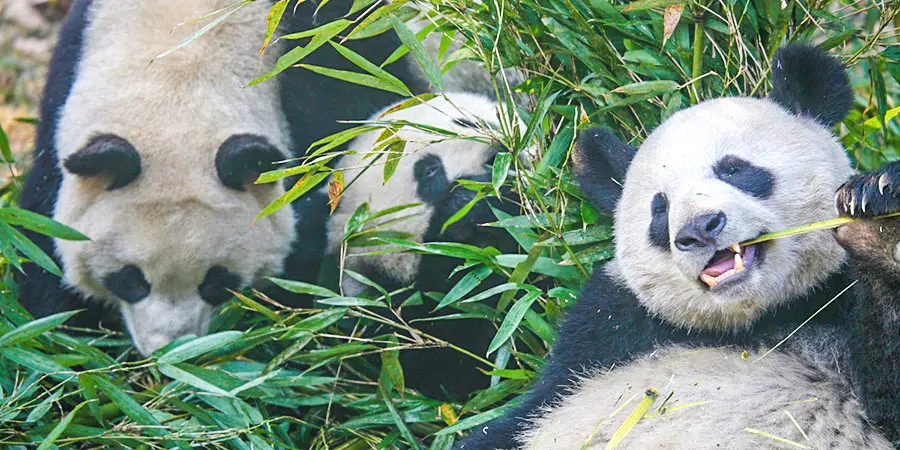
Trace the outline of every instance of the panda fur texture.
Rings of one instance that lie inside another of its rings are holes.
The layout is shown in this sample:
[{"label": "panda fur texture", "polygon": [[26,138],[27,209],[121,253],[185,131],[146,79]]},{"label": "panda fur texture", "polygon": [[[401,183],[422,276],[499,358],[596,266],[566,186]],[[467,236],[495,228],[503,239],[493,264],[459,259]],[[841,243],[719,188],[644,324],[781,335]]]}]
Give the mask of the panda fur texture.
[{"label": "panda fur texture", "polygon": [[[137,2],[76,0],[63,27],[52,60],[42,107],[34,163],[21,198],[22,207],[49,216],[86,234],[92,241],[78,242],[55,240],[36,234],[28,235],[63,267],[63,280],[31,264],[20,284],[20,302],[37,317],[72,309],[89,308],[78,323],[92,326],[118,308],[138,351],[145,355],[184,334],[204,335],[215,308],[231,296],[226,289],[239,290],[261,277],[284,270],[296,278],[307,278],[324,249],[320,242],[303,242],[304,235],[324,228],[325,209],[299,202],[295,213],[303,219],[319,214],[320,220],[299,220],[288,208],[252,223],[259,211],[285,191],[281,184],[255,185],[251,181],[275,162],[294,156],[316,139],[340,129],[339,119],[361,119],[399,97],[337,81],[303,70],[291,70],[265,83],[245,88],[246,83],[275,64],[277,45],[261,58],[257,54],[265,35],[269,2],[251,2],[204,35],[162,58],[153,58],[174,47],[205,24],[189,22],[233,3],[224,0]],[[377,39],[358,42],[356,50],[375,60],[387,58],[400,43],[390,32]],[[293,30],[310,28],[328,17],[314,16],[315,5],[305,2],[285,24]],[[344,69],[350,63],[334,52],[321,51],[305,62]],[[329,3],[325,9],[336,17],[349,8],[350,0]],[[417,80],[401,67],[398,77],[411,82]],[[100,302],[114,308],[94,308]]]},{"label": "panda fur texture", "polygon": [[[816,315],[774,352],[753,363],[850,284],[843,270],[844,251],[826,230],[789,237],[741,249],[742,270],[728,273],[737,263],[729,247],[767,232],[833,217],[832,194],[851,174],[847,156],[827,128],[845,117],[853,96],[843,66],[815,47],[792,45],[779,50],[773,61],[774,90],[768,99],[726,98],[711,100],[676,113],[648,137],[638,151],[616,139],[609,131],[594,129],[580,133],[575,164],[583,190],[598,207],[608,211],[615,207],[616,257],[605,269],[596,271],[569,312],[539,381],[505,417],[478,427],[457,448],[470,449],[521,448],[599,448],[607,444],[624,418],[611,415],[619,405],[625,417],[638,403],[623,403],[655,387],[670,413],[640,421],[618,446],[622,448],[789,448],[793,446],[745,431],[750,428],[798,442],[817,448],[893,448],[867,419],[853,391],[848,358],[848,318],[853,301],[848,293]],[[625,176],[621,191],[615,182]]]},{"label": "panda fur texture", "polygon": [[[409,126],[402,127],[395,135],[407,143],[395,172],[387,183],[383,183],[382,159],[369,168],[371,152],[381,131],[373,131],[357,137],[349,146],[350,153],[343,156],[335,168],[343,172],[347,185],[328,226],[328,251],[339,257],[345,224],[360,205],[368,203],[370,211],[375,212],[406,204],[422,204],[368,224],[366,228],[376,227],[400,216],[407,218],[389,224],[386,229],[410,234],[409,240],[417,242],[457,242],[482,247],[492,246],[506,252],[514,251],[516,244],[504,230],[479,225],[497,220],[489,205],[516,215],[518,208],[513,201],[491,198],[477,203],[465,217],[441,232],[442,224],[476,195],[455,182],[460,179],[490,182],[491,176],[490,165],[498,153],[507,149],[491,141],[492,130],[498,128],[498,104],[479,95],[467,93],[447,93],[425,103],[387,114],[377,113],[371,120],[388,121],[404,121],[431,126],[459,134],[460,138],[450,138]],[[446,291],[458,281],[460,275],[449,277],[461,259],[407,252],[397,252],[357,257],[353,254],[382,250],[385,246],[370,247],[350,247],[346,249],[345,268],[362,274],[390,291],[415,284],[417,291]],[[467,393],[487,387],[490,378],[479,371],[475,360],[451,348],[430,348],[401,352],[401,362],[410,386],[431,397],[464,399]],[[419,330],[458,345],[477,354],[484,354],[496,330],[488,321],[469,319],[411,323]],[[425,297],[423,306],[403,306],[402,315],[406,321],[436,315],[430,311],[437,305]],[[344,274],[342,278],[343,295],[359,296],[368,287]],[[438,315],[459,312],[449,307]]]},{"label": "panda fur texture", "polygon": [[837,229],[835,235],[838,242],[847,250],[853,275],[861,281],[855,286],[857,302],[851,323],[850,354],[862,401],[869,418],[882,429],[895,446],[900,446],[900,392],[900,293],[900,217],[877,219],[878,217],[900,211],[900,162],[894,162],[880,170],[854,177],[839,189],[836,198],[837,208],[841,215],[866,219],[850,223]]}]

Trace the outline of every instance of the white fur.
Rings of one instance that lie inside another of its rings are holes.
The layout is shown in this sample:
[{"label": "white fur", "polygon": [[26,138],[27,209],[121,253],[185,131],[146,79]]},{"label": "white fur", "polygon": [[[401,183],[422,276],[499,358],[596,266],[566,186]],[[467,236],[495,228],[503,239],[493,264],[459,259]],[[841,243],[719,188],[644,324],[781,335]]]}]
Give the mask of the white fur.
[{"label": "white fur", "polygon": [[[670,347],[622,368],[584,378],[574,394],[560,401],[559,405],[538,415],[532,428],[518,437],[523,449],[566,450],[583,448],[602,449],[640,403],[648,389],[656,389],[659,395],[648,411],[651,417],[645,417],[635,425],[616,448],[641,450],[650,449],[712,449],[798,448],[746,430],[753,429],[817,449],[892,449],[890,443],[877,433],[867,433],[858,401],[850,394],[852,387],[828,367],[816,365],[797,355],[773,353],[758,361],[759,352],[750,352],[744,360],[741,349],[725,348],[694,349]],[[664,413],[658,414],[665,400]],[[822,380],[811,383],[810,377]]]},{"label": "white fur", "polygon": [[225,0],[170,0],[150,2],[95,0],[90,11],[77,78],[62,110],[55,142],[61,162],[99,134],[115,134],[129,141],[141,156],[142,172],[136,180],[122,189],[106,191],[105,180],[80,178],[65,171],[54,218],[89,235],[91,242],[55,242],[65,270],[65,280],[71,287],[97,299],[118,301],[100,282],[103,276],[129,263],[140,267],[151,285],[152,295],[133,306],[120,301],[125,321],[138,350],[144,355],[186,333],[204,334],[214,308],[201,300],[197,289],[211,265],[221,265],[241,276],[245,283],[278,271],[293,239],[292,217],[288,207],[253,224],[255,214],[284,191],[276,184],[251,186],[243,193],[224,188],[217,175],[214,160],[218,148],[231,134],[248,133],[260,135],[289,155],[289,136],[280,103],[277,79],[252,87],[243,86],[272,64],[273,55],[261,61],[256,56],[265,34],[268,2],[253,2],[199,38],[161,59],[150,60],[173,47],[208,22],[180,25],[233,3]]},{"label": "white fur", "polygon": [[[387,184],[383,184],[384,157],[363,173],[355,183],[346,188],[338,207],[330,219],[328,234],[328,249],[335,254],[339,254],[345,222],[362,203],[368,203],[370,211],[375,212],[399,205],[423,202],[416,195],[416,181],[413,170],[416,161],[429,154],[440,157],[449,180],[455,180],[461,176],[485,172],[485,164],[490,163],[491,145],[468,139],[448,139],[444,136],[405,126],[397,133],[397,137],[407,142],[404,156]],[[489,139],[484,132],[454,123],[454,119],[466,119],[474,123],[497,124],[498,104],[478,95],[465,93],[449,93],[444,97],[436,97],[426,103],[381,116],[389,107],[373,116],[373,120],[406,121],[433,126],[467,136]],[[412,283],[418,270],[421,255],[409,252],[346,258],[345,267],[359,272],[366,268],[377,268],[390,275],[399,283]],[[358,136],[347,149],[357,153],[343,156],[336,168],[343,171],[347,184],[373,160],[371,152],[381,130]],[[399,216],[415,215],[407,219],[390,225],[387,229],[413,234],[412,240],[420,243],[429,224],[434,209],[432,205],[425,203],[368,224],[367,229]],[[345,295],[357,294],[365,287],[345,276],[343,286]],[[363,248],[355,247],[348,248],[348,254],[376,251],[385,246]]]},{"label": "white fur", "polygon": [[[670,243],[689,218],[721,210],[727,215],[727,223],[717,240],[717,249],[755,237],[763,231],[773,231],[833,217],[832,194],[852,173],[846,154],[830,132],[812,120],[793,115],[769,100],[745,98],[724,98],[708,101],[675,114],[647,138],[629,167],[615,217],[616,266],[620,277],[651,312],[679,327],[711,330],[734,329],[748,326],[765,311],[805,293],[839,268],[845,254],[826,230],[772,241],[765,244],[765,260],[750,267],[744,280],[728,289],[710,289],[699,281],[699,275],[713,255],[714,250],[683,252],[672,246],[670,252],[649,245],[648,230],[651,220],[651,200],[657,192],[664,192],[668,198]],[[755,198],[716,178],[712,169],[717,160],[726,155],[734,155],[769,170],[775,177],[774,193],[767,199]]]}]

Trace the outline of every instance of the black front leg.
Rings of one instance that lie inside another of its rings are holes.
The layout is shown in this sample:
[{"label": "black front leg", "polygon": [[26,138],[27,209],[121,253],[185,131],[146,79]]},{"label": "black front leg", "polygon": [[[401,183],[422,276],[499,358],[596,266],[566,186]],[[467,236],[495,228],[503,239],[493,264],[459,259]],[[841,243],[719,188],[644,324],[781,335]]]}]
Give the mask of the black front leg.
[{"label": "black front leg", "polygon": [[900,211],[900,163],[893,163],[880,170],[854,177],[840,188],[836,196],[837,208],[842,215],[866,218],[840,227],[835,234],[837,241],[847,250],[851,269],[859,282],[855,289],[857,300],[851,324],[850,355],[856,387],[869,419],[879,427],[895,445],[900,444],[900,217],[875,220],[870,218]]}]

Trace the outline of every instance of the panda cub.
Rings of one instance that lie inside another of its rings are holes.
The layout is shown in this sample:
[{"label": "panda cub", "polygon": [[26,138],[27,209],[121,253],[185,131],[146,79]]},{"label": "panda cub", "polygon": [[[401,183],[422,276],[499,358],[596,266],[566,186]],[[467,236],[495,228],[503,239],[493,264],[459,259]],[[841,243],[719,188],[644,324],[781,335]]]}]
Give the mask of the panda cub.
[{"label": "panda cub", "polygon": [[[520,448],[561,449],[605,447],[632,413],[641,419],[618,444],[619,448],[796,448],[795,442],[814,448],[893,448],[871,423],[853,392],[854,385],[864,397],[873,382],[850,377],[852,366],[885,367],[885,375],[896,381],[894,366],[879,363],[877,355],[848,356],[848,317],[854,301],[847,292],[827,307],[823,307],[852,283],[843,272],[844,251],[826,230],[741,247],[737,245],[764,233],[833,217],[832,195],[852,173],[846,153],[827,129],[847,114],[853,97],[842,65],[815,47],[792,44],[778,51],[772,64],[774,90],[768,99],[726,98],[707,101],[674,114],[647,138],[638,151],[621,142],[608,131],[596,129],[583,131],[577,145],[576,168],[584,192],[602,210],[615,208],[616,258],[591,278],[561,328],[559,338],[537,384],[503,417],[476,428],[457,448],[472,449]],[[880,423],[896,423],[896,411],[884,407]],[[650,402],[648,414],[631,412]],[[621,191],[615,182],[625,176]]]},{"label": "panda cub", "polygon": [[[458,185],[460,179],[491,182],[490,165],[498,153],[508,150],[485,139],[498,127],[498,104],[478,95],[467,93],[447,93],[425,103],[386,114],[394,105],[373,116],[372,121],[406,121],[446,130],[459,136],[451,138],[406,125],[395,134],[406,143],[404,154],[388,183],[383,183],[384,156],[370,168],[373,147],[382,130],[369,132],[355,139],[335,168],[342,171],[347,184],[340,201],[328,225],[328,250],[332,255],[340,256],[345,224],[361,204],[367,203],[372,213],[405,204],[422,203],[417,206],[369,223],[368,230],[390,221],[384,229],[407,233],[414,242],[457,242],[484,248],[491,246],[506,252],[514,251],[516,244],[504,230],[479,225],[497,220],[490,206],[515,214],[518,209],[514,201],[493,198],[480,201],[460,220],[441,231],[442,224],[473,198],[475,193]],[[450,275],[462,260],[444,256],[407,252],[354,256],[356,254],[381,250],[385,246],[347,247],[344,268],[360,273],[389,290],[415,285],[417,292],[447,292],[460,277]],[[401,362],[410,386],[433,398],[464,398],[469,392],[487,387],[490,378],[477,369],[476,361],[452,348],[430,348],[401,352]],[[488,320],[467,319],[413,322],[413,326],[424,332],[453,343],[478,354],[484,354],[496,330]],[[437,314],[430,312],[437,304],[426,298],[423,305],[402,307],[403,317],[407,321]],[[357,296],[368,288],[345,274],[342,278],[343,295]],[[440,315],[459,312],[447,307]],[[399,215],[406,218],[395,222]]]},{"label": "panda cub", "polygon": [[[228,290],[240,290],[259,278],[285,271],[293,278],[305,278],[317,270],[322,243],[303,241],[308,227],[322,227],[304,216],[315,213],[298,201],[300,220],[287,208],[254,222],[256,214],[285,191],[279,184],[256,185],[251,182],[274,163],[304,152],[310,143],[343,127],[339,119],[363,119],[399,96],[337,81],[302,69],[292,69],[267,82],[246,88],[246,84],[274,65],[279,52],[275,45],[261,59],[258,55],[267,30],[266,17],[272,2],[246,2],[240,5],[224,0],[141,2],[109,0],[76,0],[62,29],[52,60],[41,109],[34,163],[21,198],[23,208],[47,215],[88,235],[90,242],[57,241],[35,233],[28,236],[63,267],[63,280],[32,264],[27,266],[19,290],[20,302],[37,317],[72,309],[90,308],[90,312],[80,314],[81,325],[93,325],[105,312],[93,306],[103,302],[118,309],[138,351],[146,355],[184,334],[204,335],[215,308],[231,297]],[[339,16],[351,8],[351,0],[334,0],[320,10],[311,2],[303,3],[283,22],[290,31],[308,29]],[[353,42],[352,47],[372,61],[384,61],[400,44],[395,34],[385,33],[375,38]],[[224,8],[236,8],[226,20],[182,47],[175,47],[207,24],[192,21]],[[326,45],[305,62],[348,70],[352,65]],[[395,75],[414,86],[415,79],[404,64]]]}]

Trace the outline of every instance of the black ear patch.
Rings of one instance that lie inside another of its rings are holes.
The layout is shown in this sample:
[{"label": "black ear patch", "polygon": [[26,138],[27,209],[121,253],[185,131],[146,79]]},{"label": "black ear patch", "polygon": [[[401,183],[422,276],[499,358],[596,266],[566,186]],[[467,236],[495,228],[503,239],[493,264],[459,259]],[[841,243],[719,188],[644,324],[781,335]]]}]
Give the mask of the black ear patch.
[{"label": "black ear patch", "polygon": [[240,287],[241,281],[239,275],[234,274],[223,267],[218,265],[210,268],[206,274],[198,289],[199,294],[204,301],[214,306],[218,306],[230,299],[233,295],[227,290],[237,291]]},{"label": "black ear patch", "polygon": [[843,120],[852,106],[853,95],[845,69],[841,63],[816,46],[801,44],[792,44],[779,49],[772,60],[773,89],[770,96],[773,100],[795,114],[808,116],[828,127]]},{"label": "black ear patch", "polygon": [[603,128],[589,128],[579,133],[575,149],[575,168],[582,190],[601,211],[612,212],[621,194],[622,187],[621,183],[628,167],[635,154],[637,149],[620,141],[611,131]]},{"label": "black ear patch", "polygon": [[140,268],[134,265],[127,265],[118,271],[109,274],[104,277],[102,281],[105,287],[111,292],[124,301],[134,304],[146,298],[151,293],[151,287]]},{"label": "black ear patch", "polygon": [[283,154],[263,137],[249,134],[239,134],[229,137],[220,147],[215,158],[216,170],[221,181],[225,186],[238,191],[244,191],[247,185],[255,180],[261,173],[275,168],[274,163],[285,158]]},{"label": "black ear patch", "polygon": [[127,140],[115,135],[108,134],[95,137],[84,147],[68,157],[63,163],[64,168],[71,173],[83,177],[94,177],[100,175],[110,178],[107,190],[114,190],[124,187],[136,179],[141,174],[141,158],[135,149]]}]

